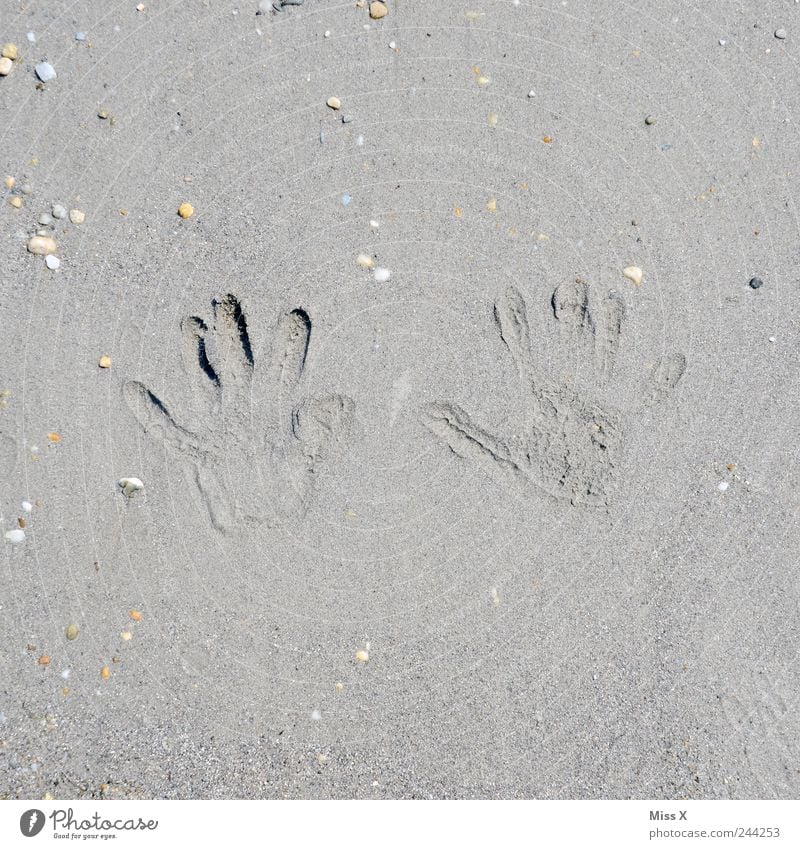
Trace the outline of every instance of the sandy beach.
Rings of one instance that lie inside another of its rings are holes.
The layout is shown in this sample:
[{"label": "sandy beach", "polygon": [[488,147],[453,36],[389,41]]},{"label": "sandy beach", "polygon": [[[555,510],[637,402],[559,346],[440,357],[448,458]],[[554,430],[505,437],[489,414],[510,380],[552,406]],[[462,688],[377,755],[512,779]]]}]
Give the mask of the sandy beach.
[{"label": "sandy beach", "polygon": [[800,6],[793,2],[508,0],[345,2],[0,0],[0,428],[0,795],[5,798],[513,798],[796,799],[800,793],[798,497],[798,142]]}]

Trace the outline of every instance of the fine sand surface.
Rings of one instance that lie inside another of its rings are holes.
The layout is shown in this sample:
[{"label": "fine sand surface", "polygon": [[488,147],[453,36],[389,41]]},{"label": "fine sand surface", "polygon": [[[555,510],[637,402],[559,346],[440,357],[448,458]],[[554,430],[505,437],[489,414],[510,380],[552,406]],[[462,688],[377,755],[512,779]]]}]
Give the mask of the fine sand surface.
[{"label": "fine sand surface", "polygon": [[[798,174],[800,6],[788,0],[591,0],[387,0],[389,14],[377,21],[356,0],[309,0],[275,12],[252,0],[117,0],[0,0],[0,42],[18,45],[10,74],[0,77],[0,177],[11,176],[0,201],[0,512],[11,540],[0,535],[0,793],[11,798],[316,797],[796,798],[800,792],[798,496]],[[57,240],[58,269],[25,248],[37,229]],[[46,223],[54,204],[85,213]],[[46,60],[58,76],[41,84],[34,67]]]}]

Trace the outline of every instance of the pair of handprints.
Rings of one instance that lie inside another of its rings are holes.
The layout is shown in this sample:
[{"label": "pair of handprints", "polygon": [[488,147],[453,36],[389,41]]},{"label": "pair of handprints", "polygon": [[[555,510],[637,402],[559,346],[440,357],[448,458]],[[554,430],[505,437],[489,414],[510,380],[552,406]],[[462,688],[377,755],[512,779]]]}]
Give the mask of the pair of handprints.
[{"label": "pair of handprints", "polygon": [[[244,524],[258,524],[283,513],[304,514],[322,469],[336,455],[347,450],[356,412],[353,400],[339,393],[312,397],[303,393],[303,377],[315,333],[309,313],[299,308],[286,312],[273,332],[270,355],[255,356],[245,313],[238,299],[230,294],[213,301],[209,319],[194,315],[181,322],[185,362],[192,382],[192,414],[181,417],[153,391],[136,380],[124,384],[125,399],[146,435],[158,437],[189,462],[189,471],[217,529],[226,533]],[[421,422],[444,446],[504,484],[524,492],[543,492],[573,504],[606,505],[616,484],[623,440],[623,417],[610,407],[549,377],[540,369],[523,296],[511,287],[494,305],[494,319],[499,337],[517,366],[525,407],[524,421],[516,434],[495,435],[479,425],[460,406],[444,401],[427,404],[420,413]],[[619,295],[598,296],[586,282],[578,281],[556,288],[545,311],[560,326],[559,345],[585,346],[596,368],[597,388],[604,388],[610,380],[624,322],[625,305]],[[661,359],[652,371],[644,402],[662,401],[678,383],[687,365],[684,355],[675,353]]]}]

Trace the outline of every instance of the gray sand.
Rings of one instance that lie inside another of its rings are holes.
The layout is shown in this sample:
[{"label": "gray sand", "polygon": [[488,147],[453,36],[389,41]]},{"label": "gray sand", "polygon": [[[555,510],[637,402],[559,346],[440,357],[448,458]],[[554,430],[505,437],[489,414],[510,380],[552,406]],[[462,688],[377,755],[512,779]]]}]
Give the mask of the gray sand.
[{"label": "gray sand", "polygon": [[[371,22],[366,6],[320,0],[257,15],[258,2],[102,3],[0,0],[0,41],[18,44],[20,56],[0,83],[0,173],[17,179],[0,201],[0,508],[3,533],[26,521],[24,543],[0,540],[0,792],[10,797],[521,797],[796,798],[800,790],[798,695],[798,303],[797,130],[800,7],[788,2],[530,2],[390,0],[388,17]],[[86,212],[84,224],[54,218],[58,270],[25,248],[52,204]],[[383,283],[355,261],[361,253],[392,273]],[[34,66],[45,60],[58,75],[38,88]],[[126,498],[117,481],[140,477],[145,489]],[[643,269],[641,286],[621,274],[628,265]]]}]

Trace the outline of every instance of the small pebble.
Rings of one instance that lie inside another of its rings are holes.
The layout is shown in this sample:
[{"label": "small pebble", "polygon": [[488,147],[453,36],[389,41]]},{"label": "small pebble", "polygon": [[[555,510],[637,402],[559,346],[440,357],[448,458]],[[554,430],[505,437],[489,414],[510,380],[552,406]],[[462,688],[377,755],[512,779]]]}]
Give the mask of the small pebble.
[{"label": "small pebble", "polygon": [[363,135],[358,135],[355,142],[357,146],[363,146],[364,143],[364,139]]},{"label": "small pebble", "polygon": [[370,19],[377,20],[381,19],[388,14],[388,9],[385,3],[378,0],[374,0],[370,3],[369,10]]},{"label": "small pebble", "polygon": [[130,498],[138,492],[144,489],[144,484],[140,479],[133,477],[126,477],[119,480],[118,484],[124,495]]},{"label": "small pebble", "polygon": [[346,124],[350,123],[354,120],[352,115],[347,114],[343,114],[342,117],[342,123]]},{"label": "small pebble", "polygon": [[331,31],[330,30],[326,30],[324,33],[324,37],[328,39],[331,35]]},{"label": "small pebble", "polygon": [[535,91],[532,89],[528,91],[527,97],[530,98],[534,98],[536,95]]},{"label": "small pebble", "polygon": [[67,210],[63,205],[57,204],[52,207],[52,214],[54,218],[59,219],[63,219],[67,217]]},{"label": "small pebble", "polygon": [[28,513],[32,512],[33,506],[31,502],[27,501],[23,501],[21,505],[23,510],[23,511]]},{"label": "small pebble", "polygon": [[0,76],[6,76],[10,74],[13,68],[13,64],[12,60],[6,57],[2,57],[0,60]]},{"label": "small pebble", "polygon": [[44,666],[48,666],[51,661],[51,657],[47,655],[41,655],[38,659],[38,664]]},{"label": "small pebble", "polygon": [[36,36],[34,32],[30,31],[29,31],[26,36],[29,43],[35,43],[36,41]]},{"label": "small pebble", "polygon": [[649,115],[645,117],[645,124],[649,126],[654,125],[656,121],[656,119],[651,115]]},{"label": "small pebble", "polygon": [[369,225],[369,227],[373,230],[378,230],[380,226],[379,222],[375,220],[370,220]]},{"label": "small pebble", "polygon": [[100,671],[100,675],[103,680],[108,680],[110,677],[110,670],[108,666],[104,666]]},{"label": "small pebble", "polygon": [[344,206],[348,206],[350,203],[352,199],[350,195],[346,193],[341,196],[341,201]]},{"label": "small pebble", "polygon": [[344,690],[344,686],[342,682],[337,682],[335,685],[335,692],[340,693]]},{"label": "small pebble", "polygon": [[128,631],[124,631],[120,633],[120,638],[124,641],[130,641],[132,638],[132,633]]},{"label": "small pebble", "polygon": [[85,213],[80,210],[76,209],[69,210],[69,219],[72,224],[77,225],[84,223],[85,219]]},{"label": "small pebble", "polygon": [[8,201],[11,206],[17,209],[21,208],[23,204],[22,198],[17,196],[12,196]]},{"label": "small pebble", "polygon": [[52,65],[46,62],[40,62],[35,67],[35,72],[38,78],[44,83],[46,83],[56,78],[57,76],[56,72]]},{"label": "small pebble", "polygon": [[57,270],[60,266],[60,259],[53,255],[47,255],[45,258],[45,263],[48,269],[53,270]]},{"label": "small pebble", "polygon": [[724,39],[719,39],[719,45],[724,47],[727,43],[728,42]]},{"label": "small pebble", "polygon": [[384,283],[388,282],[391,276],[391,273],[389,269],[381,267],[377,267],[374,272],[374,278],[377,283]]},{"label": "small pebble", "polygon": [[723,481],[718,484],[718,490],[721,492],[725,492],[729,487],[729,483],[725,481]]},{"label": "small pebble", "polygon": [[770,343],[774,343],[776,341],[776,337],[772,336],[771,335],[768,339],[768,340]]},{"label": "small pebble", "polygon": [[7,58],[13,61],[19,59],[18,49],[16,45],[12,43],[8,43],[3,46],[1,54],[3,58]]},{"label": "small pebble", "polygon": [[366,269],[370,269],[374,268],[374,260],[369,256],[365,254],[359,254],[356,258],[356,264],[361,268]]},{"label": "small pebble", "polygon": [[5,532],[4,536],[7,541],[13,544],[18,544],[22,543],[25,539],[25,532],[21,529],[14,529]]},{"label": "small pebble", "polygon": [[46,236],[34,236],[27,241],[27,250],[31,253],[37,255],[47,255],[55,253],[57,249],[57,243],[52,237]]},{"label": "small pebble", "polygon": [[339,110],[341,107],[341,101],[338,97],[332,96],[327,99],[326,104],[328,107],[334,110]]},{"label": "small pebble", "polygon": [[13,189],[16,184],[16,181],[14,177],[9,175],[4,178],[4,187],[7,189]]},{"label": "small pebble", "polygon": [[42,213],[38,219],[38,223],[43,226],[48,226],[53,223],[53,219],[51,215],[47,213]]},{"label": "small pebble", "polygon": [[311,718],[313,721],[317,721],[321,720],[321,712],[317,709],[316,709],[311,712]]},{"label": "small pebble", "polygon": [[81,31],[79,31],[75,33],[75,40],[83,42],[84,41],[86,41],[87,36],[85,32]]},{"label": "small pebble", "polygon": [[191,217],[194,213],[194,209],[192,205],[188,203],[182,203],[178,209],[178,215],[183,219],[187,219]]},{"label": "small pebble", "polygon": [[128,612],[130,617],[133,621],[140,622],[144,616],[137,609],[133,609]]},{"label": "small pebble", "polygon": [[98,367],[105,369],[111,368],[112,364],[112,360],[110,356],[102,355],[98,361]]},{"label": "small pebble", "polygon": [[498,122],[498,114],[493,112],[488,114],[488,125],[493,128],[497,126]]},{"label": "small pebble", "polygon": [[759,289],[763,284],[763,280],[757,277],[754,277],[749,280],[749,286],[753,289]]},{"label": "small pebble", "polygon": [[105,120],[109,118],[109,113],[105,110],[100,110],[97,114],[98,118],[102,119],[100,120]]},{"label": "small pebble", "polygon": [[32,194],[33,190],[32,185],[26,183],[21,186],[20,190],[24,195],[28,195]]},{"label": "small pebble", "polygon": [[355,655],[355,659],[359,662],[364,663],[368,662],[369,658],[369,653],[365,650],[358,650]]},{"label": "small pebble", "polygon": [[636,266],[630,266],[623,269],[623,276],[632,281],[636,286],[641,285],[643,277],[642,269]]},{"label": "small pebble", "polygon": [[487,86],[491,81],[489,77],[481,75],[477,79],[477,84],[482,87]]},{"label": "small pebble", "polygon": [[787,37],[787,33],[785,29],[781,28],[774,31],[775,38],[783,40]]},{"label": "small pebble", "polygon": [[491,213],[495,213],[497,210],[497,202],[495,198],[491,198],[486,205],[486,210]]},{"label": "small pebble", "polygon": [[79,634],[79,628],[76,624],[72,623],[66,627],[65,634],[67,639],[71,641],[76,639]]}]

